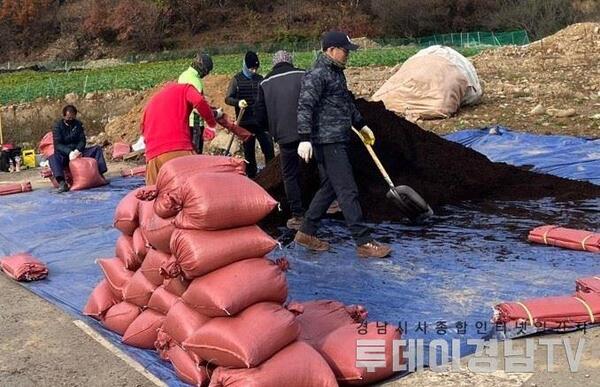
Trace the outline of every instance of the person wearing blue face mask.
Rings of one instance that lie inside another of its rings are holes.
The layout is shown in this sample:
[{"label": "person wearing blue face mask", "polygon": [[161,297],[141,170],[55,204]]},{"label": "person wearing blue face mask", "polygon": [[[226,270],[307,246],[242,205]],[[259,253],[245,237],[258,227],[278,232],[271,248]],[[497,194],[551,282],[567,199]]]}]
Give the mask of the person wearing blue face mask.
[{"label": "person wearing blue face mask", "polygon": [[235,75],[231,81],[225,99],[225,103],[235,107],[236,116],[238,116],[241,109],[245,109],[244,113],[238,125],[240,125],[255,135],[244,143],[244,154],[248,164],[246,170],[248,177],[252,178],[256,177],[257,169],[255,150],[256,140],[258,141],[267,163],[274,158],[274,150],[273,141],[266,129],[259,124],[255,112],[255,107],[258,96],[260,83],[264,78],[257,73],[260,66],[260,62],[256,53],[248,51],[245,55],[242,65],[242,71]]}]

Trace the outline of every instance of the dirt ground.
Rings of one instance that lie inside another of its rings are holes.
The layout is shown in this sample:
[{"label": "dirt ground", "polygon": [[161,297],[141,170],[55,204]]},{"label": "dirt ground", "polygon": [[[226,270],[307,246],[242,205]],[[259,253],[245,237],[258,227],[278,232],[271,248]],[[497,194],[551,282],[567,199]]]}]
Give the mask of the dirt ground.
[{"label": "dirt ground", "polygon": [[149,386],[154,384],[91,338],[73,323],[74,318],[49,303],[13,281],[4,275],[0,275],[0,304],[2,308],[0,315],[0,386],[82,386]]}]

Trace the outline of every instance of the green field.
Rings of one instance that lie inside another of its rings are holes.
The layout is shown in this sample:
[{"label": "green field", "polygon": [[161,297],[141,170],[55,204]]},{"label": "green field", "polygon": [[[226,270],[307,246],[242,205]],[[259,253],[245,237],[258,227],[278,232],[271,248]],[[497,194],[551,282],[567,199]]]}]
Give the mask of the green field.
[{"label": "green field", "polygon": [[[106,68],[64,72],[46,72],[24,71],[0,75],[0,103],[5,104],[31,101],[40,97],[57,97],[61,98],[66,94],[74,92],[78,94],[119,89],[144,90],[164,81],[176,78],[189,65],[190,59],[179,59],[177,60],[145,63],[127,64]],[[349,65],[359,67],[374,65],[379,66],[393,66],[404,61],[418,51],[419,47],[400,47],[360,50],[352,54]],[[218,55],[213,57],[215,74],[233,74],[241,70],[242,54],[237,55]],[[300,67],[309,68],[317,55],[313,52],[297,52],[295,56],[295,64]],[[264,74],[270,70],[271,54],[260,54],[262,66],[261,71]],[[472,48],[459,49],[463,55],[468,56],[476,54],[480,50]]]}]

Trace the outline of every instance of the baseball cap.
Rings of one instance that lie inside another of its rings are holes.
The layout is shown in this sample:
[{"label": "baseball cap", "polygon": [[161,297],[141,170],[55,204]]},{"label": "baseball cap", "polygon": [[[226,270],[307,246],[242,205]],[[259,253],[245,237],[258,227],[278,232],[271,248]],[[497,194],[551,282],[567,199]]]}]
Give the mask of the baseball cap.
[{"label": "baseball cap", "polygon": [[360,47],[353,43],[347,34],[337,31],[330,31],[325,34],[322,39],[322,50],[326,50],[330,47],[334,47],[343,48],[352,51],[356,50]]}]

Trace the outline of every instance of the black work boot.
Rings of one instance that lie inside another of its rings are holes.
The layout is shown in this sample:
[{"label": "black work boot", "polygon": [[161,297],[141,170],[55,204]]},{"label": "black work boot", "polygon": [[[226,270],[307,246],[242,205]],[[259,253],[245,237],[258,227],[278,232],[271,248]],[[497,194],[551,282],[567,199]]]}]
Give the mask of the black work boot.
[{"label": "black work boot", "polygon": [[58,193],[61,193],[69,191],[69,188],[67,182],[64,180],[63,180],[59,182],[59,186],[57,190]]}]

